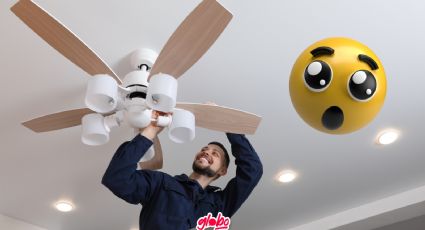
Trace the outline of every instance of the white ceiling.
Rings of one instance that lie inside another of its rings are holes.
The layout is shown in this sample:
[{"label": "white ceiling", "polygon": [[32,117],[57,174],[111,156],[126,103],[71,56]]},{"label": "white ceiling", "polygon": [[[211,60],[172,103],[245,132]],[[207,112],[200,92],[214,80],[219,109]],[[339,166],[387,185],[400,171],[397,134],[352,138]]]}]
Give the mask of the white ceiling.
[{"label": "white ceiling", "polygon": [[[395,1],[391,0],[359,1],[318,0],[279,1],[221,0],[222,4],[233,13],[234,18],[215,44],[179,81],[178,101],[202,102],[209,101],[262,115],[263,120],[256,134],[249,137],[263,161],[264,175],[254,192],[232,220],[232,229],[285,229],[307,223],[387,196],[425,185],[425,145],[423,134],[425,113],[423,63],[425,32],[422,25],[425,20],[425,2],[418,0]],[[99,183],[104,171],[118,144],[132,137],[132,130],[119,129],[113,132],[109,143],[100,147],[87,147],[80,142],[80,127],[40,134],[36,134],[19,124],[24,121],[43,115],[84,106],[83,98],[88,75],[58,53],[34,33],[9,10],[16,0],[2,0],[0,4],[0,66],[2,71],[0,137],[0,213],[52,230],[99,229],[127,229],[138,226],[139,207],[128,204],[117,198]],[[385,104],[381,112],[370,125],[352,134],[338,136],[321,133],[307,126],[297,115],[291,104],[288,88],[289,75],[292,65],[300,52],[315,41],[331,36],[342,36],[354,38],[369,46],[381,59],[387,72],[388,90]],[[142,0],[112,1],[90,0],[58,1],[38,0],[37,2],[69,28],[102,57],[121,77],[130,71],[128,56],[134,49],[144,47],[159,51],[180,22],[201,1],[197,0]],[[212,138],[225,142],[224,134],[197,128],[197,137],[192,143],[183,145],[175,144],[162,134],[165,163],[163,171],[171,174],[190,173],[191,162],[196,150]],[[378,132],[387,127],[398,128],[402,134],[400,140],[391,146],[381,147],[374,145],[373,140]],[[300,175],[298,180],[288,185],[277,184],[273,179],[276,173],[287,168],[297,170]],[[77,209],[70,213],[59,213],[52,208],[53,202],[64,198],[74,200]],[[231,174],[217,183],[221,186],[235,174]]]}]

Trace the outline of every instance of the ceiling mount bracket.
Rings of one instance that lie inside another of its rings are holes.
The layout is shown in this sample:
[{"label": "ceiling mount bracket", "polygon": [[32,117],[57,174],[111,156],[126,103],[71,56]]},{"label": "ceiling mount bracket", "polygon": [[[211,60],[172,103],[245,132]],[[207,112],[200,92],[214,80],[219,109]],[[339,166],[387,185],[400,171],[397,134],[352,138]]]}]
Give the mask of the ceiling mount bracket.
[{"label": "ceiling mount bracket", "polygon": [[154,51],[150,49],[142,48],[143,49],[138,49],[132,52],[130,61],[131,67],[135,70],[143,70],[143,68],[147,68],[145,70],[147,71],[151,69],[156,60],[158,56],[158,54]]}]

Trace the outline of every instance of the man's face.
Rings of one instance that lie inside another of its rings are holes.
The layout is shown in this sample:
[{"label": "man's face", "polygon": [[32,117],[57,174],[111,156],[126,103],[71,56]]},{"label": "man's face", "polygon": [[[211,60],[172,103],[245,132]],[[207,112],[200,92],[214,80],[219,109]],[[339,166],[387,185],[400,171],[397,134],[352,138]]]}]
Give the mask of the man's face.
[{"label": "man's face", "polygon": [[225,154],[223,150],[218,146],[213,144],[209,144],[201,149],[196,155],[192,167],[194,172],[211,177],[216,177],[217,175],[221,176],[227,174],[227,169],[225,165]]}]

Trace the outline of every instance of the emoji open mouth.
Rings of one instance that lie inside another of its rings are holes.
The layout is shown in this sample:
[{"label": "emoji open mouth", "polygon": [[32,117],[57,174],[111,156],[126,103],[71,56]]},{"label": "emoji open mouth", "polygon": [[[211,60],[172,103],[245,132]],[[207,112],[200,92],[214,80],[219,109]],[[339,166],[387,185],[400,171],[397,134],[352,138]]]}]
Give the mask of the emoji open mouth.
[{"label": "emoji open mouth", "polygon": [[344,115],[342,110],[337,106],[331,106],[323,113],[322,118],[322,123],[324,127],[330,130],[335,130],[342,126],[342,125],[344,121]]}]

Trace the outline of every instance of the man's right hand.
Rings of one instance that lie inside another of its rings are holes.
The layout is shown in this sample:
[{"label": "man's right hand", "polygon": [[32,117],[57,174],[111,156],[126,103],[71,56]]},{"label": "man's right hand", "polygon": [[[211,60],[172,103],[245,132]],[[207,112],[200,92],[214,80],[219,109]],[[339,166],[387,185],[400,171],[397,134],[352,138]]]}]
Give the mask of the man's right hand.
[{"label": "man's right hand", "polygon": [[[150,125],[143,129],[140,129],[141,135],[142,135],[151,140],[153,140],[164,128],[165,127],[158,126],[157,127],[156,122],[151,122]],[[152,118],[157,119],[159,115],[163,115],[161,113],[157,111],[153,111],[152,116]]]}]

